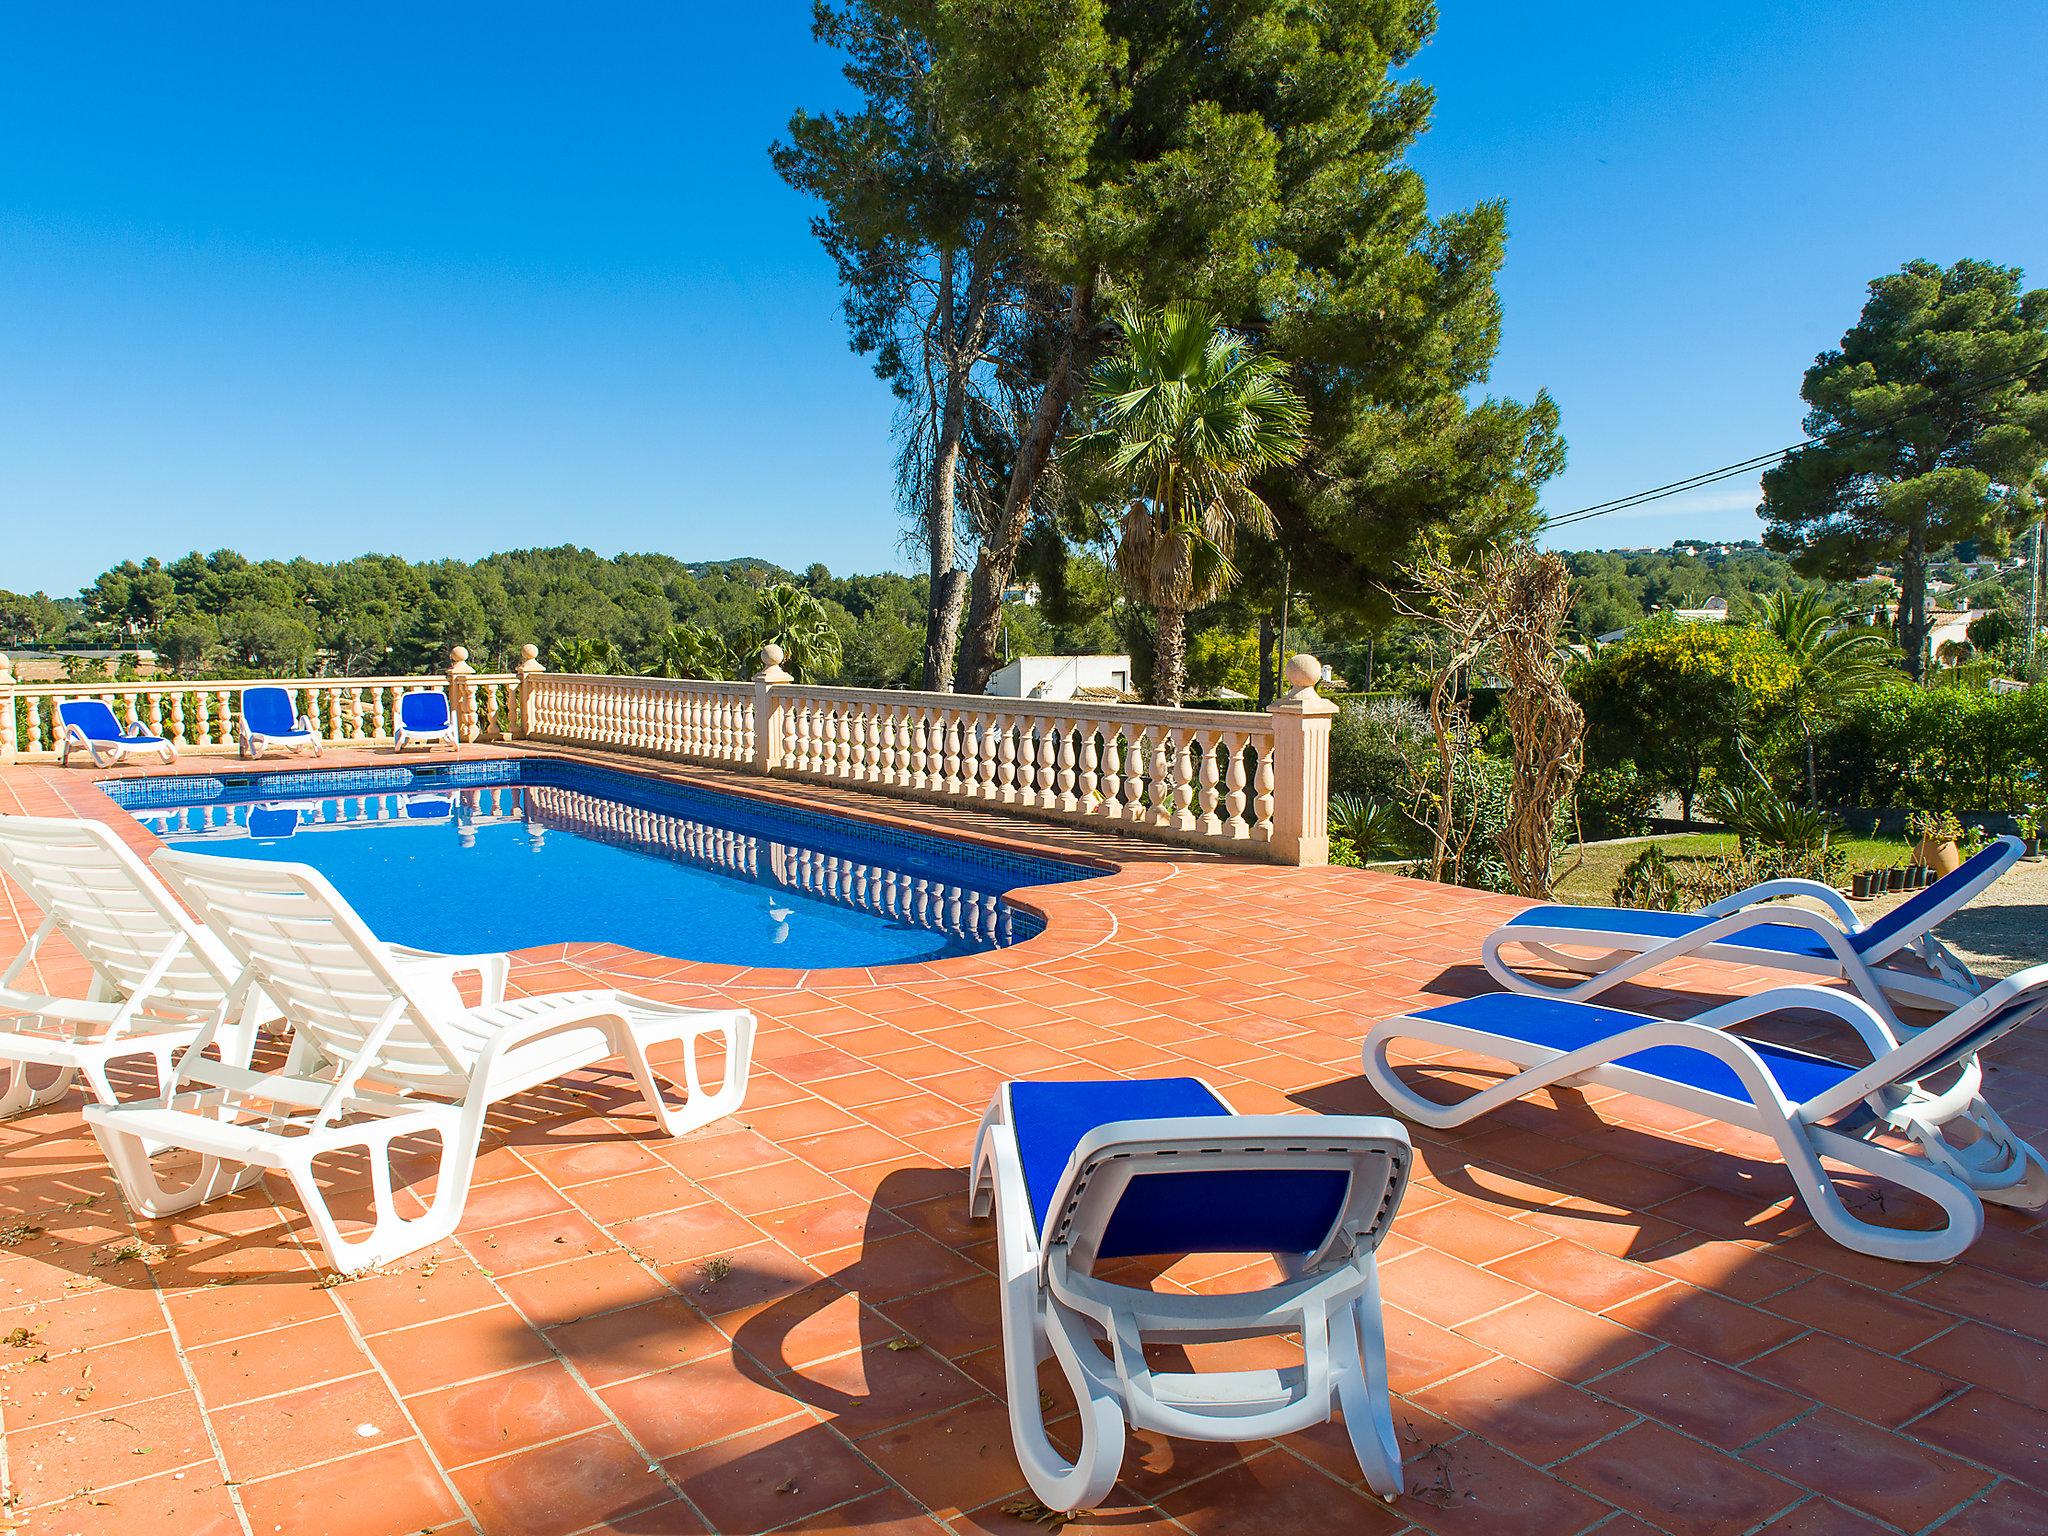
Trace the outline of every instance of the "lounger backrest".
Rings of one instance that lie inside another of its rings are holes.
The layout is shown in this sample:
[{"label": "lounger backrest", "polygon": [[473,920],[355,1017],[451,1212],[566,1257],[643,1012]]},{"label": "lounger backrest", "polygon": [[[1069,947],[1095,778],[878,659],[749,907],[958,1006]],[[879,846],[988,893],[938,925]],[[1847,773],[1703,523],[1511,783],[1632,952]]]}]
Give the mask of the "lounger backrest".
[{"label": "lounger backrest", "polygon": [[64,726],[74,726],[90,741],[111,741],[121,739],[123,731],[111,709],[103,700],[89,699],[64,701],[56,705],[60,721]]},{"label": "lounger backrest", "polygon": [[0,869],[57,928],[117,997],[130,997],[171,944],[184,941],[146,1003],[151,1011],[202,1018],[215,1011],[241,971],[224,946],[197,924],[110,826],[81,820],[0,816]]},{"label": "lounger backrest", "polygon": [[426,732],[447,730],[450,722],[449,702],[446,695],[439,691],[412,691],[401,696],[399,704],[400,724],[409,731]]},{"label": "lounger backrest", "polygon": [[1875,962],[1918,939],[1968,903],[2002,875],[2024,852],[2024,845],[2017,837],[2003,836],[1996,839],[1949,874],[1933,882],[1853,936],[1851,943],[1865,959]]},{"label": "lounger backrest", "polygon": [[1375,1248],[1398,1206],[1413,1158],[1405,1130],[1393,1121],[1369,1117],[1221,1115],[1117,1122],[1101,1127],[1078,1144],[1048,1213],[1045,1245],[1065,1244],[1073,1261],[1086,1267],[1098,1259],[1207,1253],[1269,1253],[1321,1257]]},{"label": "lounger backrest", "polygon": [[297,713],[288,690],[280,686],[266,685],[244,689],[241,694],[241,711],[244,724],[252,732],[265,735],[289,735],[299,730]]},{"label": "lounger backrest", "polygon": [[151,862],[248,969],[294,1030],[304,1032],[327,1060],[342,1067],[365,1055],[374,1031],[396,1010],[396,1023],[374,1049],[368,1077],[400,1085],[460,1093],[482,1042],[444,999],[407,980],[385,947],[323,875],[303,864],[225,858],[163,850]]},{"label": "lounger backrest", "polygon": [[1803,1110],[1809,1119],[1822,1120],[1846,1109],[1884,1087],[1935,1076],[1962,1063],[2014,1028],[2048,1015],[2048,963],[2019,971],[1880,1057],[1838,1087],[1818,1097]]}]

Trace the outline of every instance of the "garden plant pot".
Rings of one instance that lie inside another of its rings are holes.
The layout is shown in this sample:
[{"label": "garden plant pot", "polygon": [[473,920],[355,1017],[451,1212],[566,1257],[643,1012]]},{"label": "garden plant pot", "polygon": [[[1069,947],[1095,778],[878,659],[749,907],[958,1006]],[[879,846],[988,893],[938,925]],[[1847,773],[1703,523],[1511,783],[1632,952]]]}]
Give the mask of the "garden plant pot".
[{"label": "garden plant pot", "polygon": [[1901,867],[1895,867],[1886,871],[1886,890],[1893,892],[1904,890],[1905,880],[1905,869]]},{"label": "garden plant pot", "polygon": [[1868,872],[1859,872],[1853,876],[1851,894],[1854,900],[1868,900],[1872,893],[1872,875]]},{"label": "garden plant pot", "polygon": [[1939,876],[1953,872],[1962,862],[1958,843],[1952,839],[1937,843],[1931,840],[1923,840],[1915,847],[1914,854],[1916,862],[1926,867]]}]

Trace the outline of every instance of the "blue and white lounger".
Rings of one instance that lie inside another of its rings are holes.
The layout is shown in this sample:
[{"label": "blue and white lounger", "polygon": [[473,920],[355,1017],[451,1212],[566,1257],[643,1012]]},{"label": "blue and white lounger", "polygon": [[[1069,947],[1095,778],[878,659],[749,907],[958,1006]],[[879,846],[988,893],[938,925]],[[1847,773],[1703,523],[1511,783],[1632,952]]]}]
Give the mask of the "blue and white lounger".
[{"label": "blue and white lounger", "polygon": [[124,732],[107,703],[95,699],[58,702],[56,710],[60,730],[57,745],[60,766],[67,765],[71,750],[84,749],[96,766],[105,768],[122,762],[130,752],[156,752],[166,764],[175,760],[175,746],[163,737],[145,732],[138,721]]},{"label": "blue and white lounger", "polygon": [[[1799,984],[1740,999],[1684,1023],[1558,998],[1491,993],[1380,1022],[1364,1042],[1365,1076],[1398,1113],[1432,1127],[1453,1127],[1543,1087],[1583,1082],[1613,1087],[1768,1136],[1776,1143],[1817,1225],[1848,1248],[1888,1259],[1939,1262],[1963,1252],[1982,1230],[1984,1200],[2036,1211],[2048,1206],[2048,1164],[1983,1101],[1977,1054],[2009,1030],[2048,1014],[2048,964],[2021,971],[1903,1041],[1874,1007],[1839,989]],[[1522,1070],[1454,1104],[1430,1099],[1393,1073],[1388,1048],[1402,1038],[1503,1060]],[[1938,1230],[1910,1230],[1868,1223],[1845,1207],[1823,1157],[1897,1184],[1938,1204],[1948,1219]],[[1861,1066],[1732,1034],[1735,1025],[1798,1011],[1826,1013],[1854,1029],[1869,1059]],[[1869,1139],[1887,1130],[1917,1143],[1921,1158]],[[1929,1084],[1954,1072],[1946,1088]]]},{"label": "blue and white lounger", "polygon": [[415,690],[400,696],[394,746],[399,752],[411,745],[431,745],[436,742],[444,742],[451,747],[459,747],[459,738],[447,695],[437,690]]},{"label": "blue and white lounger", "polygon": [[240,749],[243,757],[260,757],[272,747],[294,751],[307,750],[319,756],[322,743],[309,718],[297,712],[288,689],[274,684],[244,688],[240,696],[241,713],[237,728]]},{"label": "blue and white lounger", "polygon": [[[1844,979],[1889,1017],[1888,1001],[1951,1010],[1978,994],[1982,983],[1932,935],[1934,929],[1994,883],[2025,851],[2019,838],[2000,838],[1866,927],[1836,890],[1817,882],[1790,878],[1764,882],[1691,914],[1551,904],[1522,911],[1485,939],[1481,956],[1488,972],[1510,991],[1583,1000],[1686,955]],[[1502,950],[1525,950],[1538,964],[1588,979],[1560,986],[1537,980],[1502,957]],[[1778,903],[1790,895],[1816,898],[1828,908],[1828,915]],[[1926,969],[1896,963],[1907,956],[1924,962]]]},{"label": "blue and white lounger", "polygon": [[[1152,1080],[1014,1082],[1004,1086],[980,1124],[971,1179],[970,1214],[996,1214],[1001,1264],[1006,1385],[1015,1449],[1033,1493],[1050,1509],[1071,1510],[1099,1503],[1117,1479],[1129,1426],[1201,1440],[1238,1442],[1289,1433],[1328,1421],[1338,1405],[1369,1485],[1388,1498],[1403,1488],[1389,1399],[1375,1253],[1405,1190],[1412,1154],[1405,1130],[1387,1118],[1235,1115],[1215,1091],[1194,1078]],[[1166,1293],[1112,1282],[1096,1272],[1099,1260],[1212,1253],[1274,1255],[1285,1277],[1272,1286],[1224,1295]],[[1271,1337],[1300,1334],[1303,1363],[1277,1370],[1160,1374],[1147,1365],[1145,1344]],[[1069,1463],[1048,1438],[1037,1370],[1048,1353],[1057,1358],[1080,1405],[1079,1455]]]}]

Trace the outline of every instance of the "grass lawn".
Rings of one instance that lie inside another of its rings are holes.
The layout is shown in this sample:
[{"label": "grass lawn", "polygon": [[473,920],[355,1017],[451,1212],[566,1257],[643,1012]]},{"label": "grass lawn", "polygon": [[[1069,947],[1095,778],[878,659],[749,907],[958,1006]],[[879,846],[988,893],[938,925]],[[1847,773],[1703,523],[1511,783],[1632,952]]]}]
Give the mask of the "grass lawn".
[{"label": "grass lawn", "polygon": [[[1562,863],[1571,870],[1556,884],[1557,899],[1578,904],[1608,904],[1623,867],[1653,844],[1672,857],[1711,857],[1736,853],[1737,841],[1733,833],[1665,835],[1648,840],[1587,848],[1581,858],[1576,850],[1567,850]],[[1904,839],[1840,836],[1832,843],[1848,854],[1848,875],[1869,868],[1888,867],[1909,862],[1911,847]]]}]

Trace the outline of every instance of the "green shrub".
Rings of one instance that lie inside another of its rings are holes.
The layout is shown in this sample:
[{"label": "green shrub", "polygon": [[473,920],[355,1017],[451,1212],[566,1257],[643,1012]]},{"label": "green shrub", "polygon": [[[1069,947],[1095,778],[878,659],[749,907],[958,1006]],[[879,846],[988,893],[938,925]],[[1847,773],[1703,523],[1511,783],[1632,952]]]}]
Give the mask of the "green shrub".
[{"label": "green shrub", "polygon": [[1579,780],[1576,791],[1577,809],[1580,836],[1587,840],[1635,836],[1647,833],[1658,796],[1657,788],[1641,774],[1634,759],[1628,757],[1610,766],[1589,769]]},{"label": "green shrub", "polygon": [[1354,795],[1396,804],[1406,801],[1409,791],[1409,764],[1418,753],[1431,751],[1428,719],[1413,702],[1402,698],[1372,697],[1345,703],[1332,720],[1330,742],[1330,786],[1334,795]]},{"label": "green shrub", "polygon": [[1900,682],[1852,701],[1818,747],[1818,773],[1823,799],[1839,804],[1928,809],[2017,810],[2038,796],[2038,786],[2048,779],[2048,686],[1999,695],[1956,687],[1924,688]]},{"label": "green shrub", "polygon": [[1613,893],[1614,905],[1635,909],[1693,911],[1765,881],[1783,878],[1801,878],[1839,886],[1847,871],[1847,854],[1829,845],[1810,850],[1766,849],[1730,856],[1673,858],[1653,844],[1623,869]]},{"label": "green shrub", "polygon": [[1735,832],[1745,853],[1762,849],[1818,850],[1824,848],[1835,828],[1834,820],[1819,811],[1790,804],[1768,786],[1754,781],[1733,787],[1718,784],[1709,794],[1708,813]]},{"label": "green shrub", "polygon": [[1360,862],[1371,862],[1387,858],[1399,852],[1405,841],[1406,825],[1399,812],[1385,802],[1350,794],[1331,796],[1328,809],[1329,826],[1333,839],[1342,838]]}]

